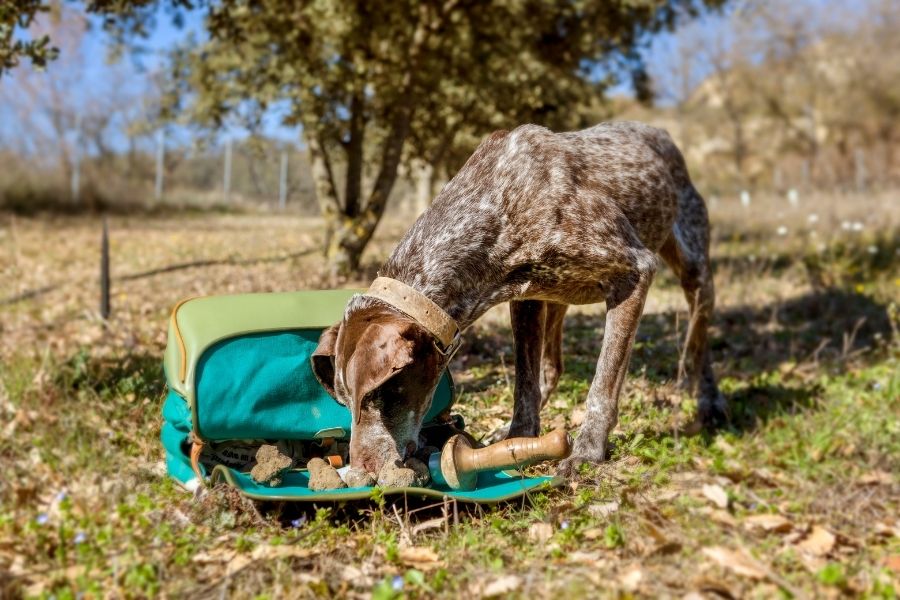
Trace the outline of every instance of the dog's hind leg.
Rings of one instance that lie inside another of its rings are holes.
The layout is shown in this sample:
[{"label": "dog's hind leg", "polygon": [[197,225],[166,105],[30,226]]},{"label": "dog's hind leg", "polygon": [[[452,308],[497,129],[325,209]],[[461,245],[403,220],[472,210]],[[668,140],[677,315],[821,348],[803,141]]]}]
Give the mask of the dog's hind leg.
[{"label": "dog's hind leg", "polygon": [[541,408],[545,406],[550,396],[556,388],[563,372],[562,341],[564,317],[568,308],[567,304],[547,303],[543,342],[543,350],[541,358],[540,388],[541,394]]},{"label": "dog's hind leg", "polygon": [[516,358],[513,417],[506,437],[537,437],[540,433],[540,409],[542,404],[541,375],[541,359],[543,350],[545,326],[547,315],[547,302],[535,300],[520,300],[509,302]]},{"label": "dog's hind leg", "polygon": [[699,417],[706,427],[715,427],[724,424],[728,418],[727,403],[718,388],[712,368],[708,345],[708,328],[713,312],[715,300],[714,283],[709,257],[709,227],[707,210],[700,195],[691,185],[680,198],[679,212],[671,234],[660,250],[660,255],[673,270],[680,281],[689,306],[690,315],[687,333],[679,363],[678,378],[682,386],[697,395]]}]

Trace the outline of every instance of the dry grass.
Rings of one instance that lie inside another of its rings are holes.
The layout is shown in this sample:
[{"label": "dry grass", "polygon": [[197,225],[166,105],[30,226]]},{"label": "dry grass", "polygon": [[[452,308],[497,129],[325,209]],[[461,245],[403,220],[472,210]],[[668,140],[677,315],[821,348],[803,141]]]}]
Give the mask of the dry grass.
[{"label": "dry grass", "polygon": [[[571,488],[500,507],[478,508],[374,501],[339,507],[255,506],[222,489],[192,499],[165,479],[157,440],[162,380],[160,365],[168,310],[179,299],[189,295],[327,287],[317,251],[320,221],[292,216],[230,215],[112,218],[113,316],[107,325],[97,317],[99,224],[97,218],[34,219],[0,216],[0,415],[4,434],[0,438],[0,596],[208,596],[265,597],[330,595],[391,597],[596,595],[770,597],[775,595],[896,597],[900,557],[900,403],[897,297],[900,290],[900,205],[893,194],[866,197],[802,196],[796,208],[782,198],[754,198],[749,209],[725,198],[712,205],[718,306],[714,335],[715,366],[735,410],[732,426],[717,434],[686,437],[681,429],[692,417],[694,405],[671,386],[685,315],[680,290],[668,272],[658,277],[639,333],[611,461]],[[458,408],[477,435],[503,424],[511,411],[513,354],[506,310],[493,309],[468,336],[454,366],[460,386]],[[544,415],[546,426],[577,425],[601,340],[602,307],[579,307],[566,320],[567,373]],[[390,221],[381,228],[360,279],[341,284],[364,286],[409,219]]]}]

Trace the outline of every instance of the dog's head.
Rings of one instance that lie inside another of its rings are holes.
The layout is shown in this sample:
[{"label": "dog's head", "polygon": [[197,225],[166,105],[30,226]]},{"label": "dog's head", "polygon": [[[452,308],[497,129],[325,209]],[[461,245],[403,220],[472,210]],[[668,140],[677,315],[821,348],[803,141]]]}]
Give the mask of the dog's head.
[{"label": "dog's head", "polygon": [[316,377],[327,391],[341,403],[350,408],[352,417],[350,457],[352,467],[377,474],[385,464],[403,459],[416,449],[418,436],[425,416],[431,405],[433,394],[445,364],[444,358],[438,351],[429,332],[413,320],[380,301],[362,296],[355,296],[348,305],[342,321],[324,331],[312,356],[312,366]]}]

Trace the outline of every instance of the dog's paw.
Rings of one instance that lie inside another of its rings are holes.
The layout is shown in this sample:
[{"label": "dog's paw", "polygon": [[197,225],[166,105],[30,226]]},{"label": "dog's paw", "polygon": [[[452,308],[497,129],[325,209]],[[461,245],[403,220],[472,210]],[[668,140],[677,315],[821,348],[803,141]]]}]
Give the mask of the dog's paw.
[{"label": "dog's paw", "polygon": [[571,481],[579,478],[583,470],[582,465],[595,466],[601,464],[605,458],[595,455],[590,455],[574,454],[560,462],[557,468],[557,475]]},{"label": "dog's paw", "polygon": [[486,435],[481,441],[483,444],[488,445],[502,441],[509,437],[510,423],[508,423],[496,429],[495,429]]},{"label": "dog's paw", "polygon": [[567,480],[572,480],[577,477],[582,461],[576,457],[570,456],[570,457],[561,461],[558,465],[556,475],[562,477]]}]

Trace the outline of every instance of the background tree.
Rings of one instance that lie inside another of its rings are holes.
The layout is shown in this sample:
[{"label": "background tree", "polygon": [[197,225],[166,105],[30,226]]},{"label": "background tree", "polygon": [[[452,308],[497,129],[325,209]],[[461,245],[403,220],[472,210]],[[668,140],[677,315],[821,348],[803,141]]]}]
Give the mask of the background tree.
[{"label": "background tree", "polygon": [[[414,158],[453,170],[473,148],[477,139],[491,130],[531,121],[554,127],[573,127],[582,123],[577,106],[587,106],[625,72],[645,92],[647,77],[637,49],[649,36],[706,7],[720,5],[723,0],[659,0],[613,3],[598,0],[560,3],[397,0],[378,4],[360,1],[225,0],[207,5],[208,40],[180,51],[175,62],[176,93],[172,95],[171,110],[217,126],[250,101],[262,110],[282,102],[289,104],[286,124],[301,124],[310,155],[318,200],[327,224],[326,253],[337,272],[346,273],[358,267],[360,257],[381,218],[401,165],[410,166]],[[95,0],[92,9],[111,16],[110,22],[121,34],[141,30],[154,13],[156,2]]]},{"label": "background tree", "polygon": [[47,34],[28,39],[21,36],[30,27],[39,13],[48,11],[50,7],[40,0],[0,0],[0,78],[6,72],[19,65],[20,61],[23,57],[28,58],[33,66],[40,68],[46,65],[47,61],[54,59],[58,53],[58,49],[50,44],[50,38]]}]

